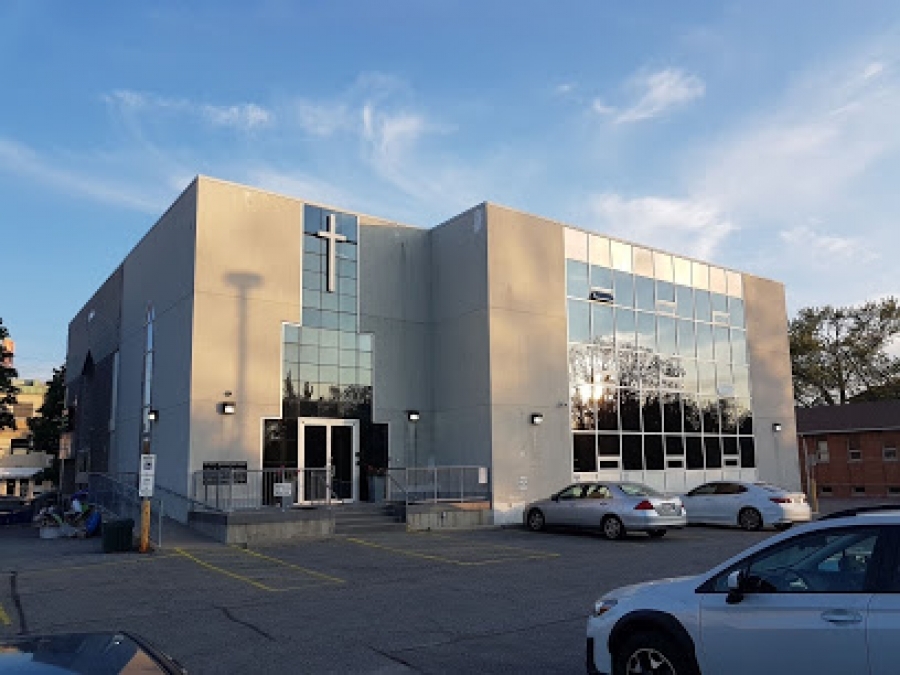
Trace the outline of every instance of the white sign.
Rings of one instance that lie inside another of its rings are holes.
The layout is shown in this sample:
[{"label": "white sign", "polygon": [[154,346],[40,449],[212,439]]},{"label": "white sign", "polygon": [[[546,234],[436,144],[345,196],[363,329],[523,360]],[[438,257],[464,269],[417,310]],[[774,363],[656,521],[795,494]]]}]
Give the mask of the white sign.
[{"label": "white sign", "polygon": [[488,483],[488,471],[487,467],[479,467],[478,472],[478,482],[480,485],[484,485]]},{"label": "white sign", "polygon": [[280,483],[274,483],[274,497],[288,497],[292,496],[292,483],[288,482],[284,482]]},{"label": "white sign", "polygon": [[141,454],[140,471],[140,475],[155,475],[156,454]]},{"label": "white sign", "polygon": [[154,484],[154,476],[151,474],[145,474],[141,473],[139,480],[139,497],[144,498],[148,498],[153,496]]}]

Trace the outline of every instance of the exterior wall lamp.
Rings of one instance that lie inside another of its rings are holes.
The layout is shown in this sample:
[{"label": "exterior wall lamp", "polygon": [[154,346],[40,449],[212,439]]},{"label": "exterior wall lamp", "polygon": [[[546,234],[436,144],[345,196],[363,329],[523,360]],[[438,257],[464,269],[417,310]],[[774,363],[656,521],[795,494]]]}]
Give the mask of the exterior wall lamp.
[{"label": "exterior wall lamp", "polygon": [[420,415],[419,411],[415,410],[407,410],[407,415],[408,421],[412,422],[416,422],[420,420]]},{"label": "exterior wall lamp", "polygon": [[782,431],[782,424],[778,422],[776,422],[772,424],[772,429],[773,433],[778,433]]},{"label": "exterior wall lamp", "polygon": [[159,420],[159,411],[155,409],[149,409],[147,413],[147,420],[151,422],[155,422]]},{"label": "exterior wall lamp", "polygon": [[236,406],[235,402],[231,401],[223,401],[219,405],[220,414],[225,415],[234,415],[236,412]]},{"label": "exterior wall lamp", "polygon": [[530,421],[532,425],[539,425],[543,423],[544,419],[543,414],[539,413],[532,413],[530,417]]}]

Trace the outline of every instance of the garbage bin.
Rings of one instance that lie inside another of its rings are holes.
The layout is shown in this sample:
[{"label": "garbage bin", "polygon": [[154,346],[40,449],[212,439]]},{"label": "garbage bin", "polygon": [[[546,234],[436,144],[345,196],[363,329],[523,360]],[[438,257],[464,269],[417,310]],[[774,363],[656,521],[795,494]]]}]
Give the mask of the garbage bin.
[{"label": "garbage bin", "polygon": [[133,535],[134,521],[131,519],[122,519],[109,521],[102,524],[102,540],[104,553],[121,552],[127,552],[132,550],[133,544]]}]

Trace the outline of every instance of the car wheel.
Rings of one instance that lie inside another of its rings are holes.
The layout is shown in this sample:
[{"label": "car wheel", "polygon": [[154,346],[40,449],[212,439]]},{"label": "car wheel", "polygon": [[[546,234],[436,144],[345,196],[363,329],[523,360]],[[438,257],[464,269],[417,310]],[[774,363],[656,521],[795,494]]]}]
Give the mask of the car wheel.
[{"label": "car wheel", "polygon": [[790,522],[786,522],[788,523],[778,523],[774,524],[775,529],[779,531],[783,531],[788,529],[794,524]]},{"label": "car wheel", "polygon": [[648,535],[652,538],[660,538],[666,535],[667,530],[663,529],[656,529],[648,531]]},{"label": "car wheel", "polygon": [[691,659],[677,644],[674,640],[664,633],[644,633],[638,632],[626,639],[614,655],[614,675],[699,675]]},{"label": "car wheel", "polygon": [[601,526],[603,534],[607,539],[613,540],[625,538],[624,537],[626,533],[625,528],[621,520],[617,516],[609,515],[604,517],[601,523]]},{"label": "car wheel", "polygon": [[541,510],[535,508],[529,512],[527,520],[528,528],[533,531],[537,532],[543,530],[545,526],[545,517]]},{"label": "car wheel", "polygon": [[738,524],[742,529],[750,531],[759,530],[763,525],[762,517],[759,511],[754,508],[747,507],[742,509],[741,509],[738,515]]}]

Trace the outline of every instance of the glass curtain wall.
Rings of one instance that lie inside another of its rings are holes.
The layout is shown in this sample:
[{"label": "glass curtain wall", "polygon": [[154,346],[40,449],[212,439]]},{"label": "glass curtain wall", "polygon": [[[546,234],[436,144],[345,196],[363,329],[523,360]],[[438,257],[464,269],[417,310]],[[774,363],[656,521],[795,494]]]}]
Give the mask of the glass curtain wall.
[{"label": "glass curtain wall", "polygon": [[[371,432],[372,387],[372,335],[359,333],[358,295],[359,225],[356,216],[329,211],[313,206],[305,206],[304,213],[302,295],[302,321],[297,324],[283,324],[282,420],[265,420],[264,466],[284,466],[285,457],[296,457],[296,419],[302,417],[360,419],[360,456],[367,457]],[[334,242],[334,257],[329,256],[329,242],[318,234],[329,230],[328,215],[335,216],[335,232],[345,240]],[[327,287],[329,266],[334,261],[334,287],[330,292]]]},{"label": "glass curtain wall", "polygon": [[574,472],[687,470],[756,467],[744,312],[739,274],[580,232],[584,246],[566,246],[570,403]]}]

